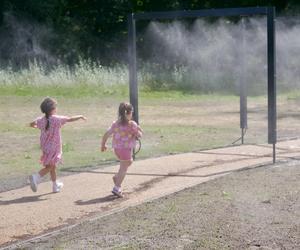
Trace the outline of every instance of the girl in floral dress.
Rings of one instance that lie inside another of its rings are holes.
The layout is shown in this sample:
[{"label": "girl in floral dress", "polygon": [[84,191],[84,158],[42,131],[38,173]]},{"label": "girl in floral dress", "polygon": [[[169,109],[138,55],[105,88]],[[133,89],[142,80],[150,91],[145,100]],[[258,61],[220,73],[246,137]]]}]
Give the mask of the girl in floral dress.
[{"label": "girl in floral dress", "polygon": [[128,168],[132,163],[132,151],[135,146],[136,140],[137,137],[141,137],[142,131],[135,121],[132,121],[133,108],[131,104],[127,103],[121,103],[119,106],[119,115],[118,120],[113,122],[111,126],[106,132],[103,136],[101,146],[101,152],[105,151],[107,148],[105,144],[108,138],[112,135],[112,147],[114,148],[114,152],[116,156],[120,162],[120,166],[117,174],[113,176],[114,187],[113,188],[112,193],[119,197],[123,197],[121,186],[126,174]]},{"label": "girl in floral dress", "polygon": [[30,124],[31,127],[40,129],[41,132],[40,137],[40,146],[42,151],[42,155],[40,161],[44,167],[37,173],[29,176],[30,186],[33,192],[36,192],[38,184],[43,176],[50,173],[51,179],[53,183],[53,192],[59,192],[63,186],[62,182],[57,181],[56,176],[56,170],[57,164],[61,162],[62,158],[62,149],[61,128],[65,123],[70,122],[76,121],[81,119],[86,121],[86,118],[81,115],[69,117],[56,115],[56,111],[57,103],[54,99],[48,97],[43,100],[40,106],[41,110],[45,115],[36,119],[32,122]]}]

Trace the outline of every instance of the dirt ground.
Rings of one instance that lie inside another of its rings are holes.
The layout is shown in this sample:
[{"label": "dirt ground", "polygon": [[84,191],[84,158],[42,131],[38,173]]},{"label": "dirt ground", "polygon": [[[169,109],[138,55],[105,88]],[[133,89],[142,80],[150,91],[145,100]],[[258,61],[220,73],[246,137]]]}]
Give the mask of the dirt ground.
[{"label": "dirt ground", "polygon": [[20,245],[15,249],[252,249],[300,249],[300,160],[293,160],[288,162],[240,171],[215,179],[156,200],[123,210],[105,217],[96,217],[48,236],[36,239]]}]

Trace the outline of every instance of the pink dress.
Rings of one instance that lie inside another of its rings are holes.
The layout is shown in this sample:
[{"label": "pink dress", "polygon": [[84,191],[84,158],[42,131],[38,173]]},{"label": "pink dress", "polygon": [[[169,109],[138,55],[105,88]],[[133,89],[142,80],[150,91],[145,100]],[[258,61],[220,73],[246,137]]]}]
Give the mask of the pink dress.
[{"label": "pink dress", "polygon": [[62,158],[62,147],[61,132],[61,128],[67,121],[69,117],[63,116],[54,115],[49,117],[49,127],[47,131],[46,128],[47,120],[45,116],[41,117],[36,120],[37,126],[41,131],[40,139],[40,143],[42,154],[40,161],[44,166],[51,165],[55,165],[61,162]]},{"label": "pink dress", "polygon": [[135,147],[136,142],[136,138],[138,135],[138,126],[136,122],[134,121],[130,121],[127,125],[123,125],[118,122],[120,121],[114,121],[110,128],[108,129],[110,136],[112,133],[113,137],[112,142],[112,147],[115,149],[131,149]]},{"label": "pink dress", "polygon": [[116,155],[120,161],[127,161],[132,160],[132,150],[135,146],[136,142],[136,138],[138,135],[138,126],[136,122],[132,121],[130,121],[127,125],[123,125],[121,124],[117,121],[115,121],[111,126],[108,131],[110,135],[113,135],[112,144],[112,148],[113,146]]}]

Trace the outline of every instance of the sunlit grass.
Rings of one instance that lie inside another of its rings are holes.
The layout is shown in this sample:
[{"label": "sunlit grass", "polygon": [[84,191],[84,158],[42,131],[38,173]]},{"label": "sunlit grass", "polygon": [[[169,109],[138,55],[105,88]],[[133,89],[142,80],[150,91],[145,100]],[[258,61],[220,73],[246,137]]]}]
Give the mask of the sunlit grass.
[{"label": "sunlit grass", "polygon": [[[41,65],[35,62],[30,64],[29,68],[26,68],[16,71],[10,68],[0,69],[0,95],[3,96],[11,95],[16,96],[41,96],[46,95],[70,97],[98,96],[121,95],[128,95],[129,75],[127,65],[119,65],[112,67],[103,66],[94,62],[82,60],[72,67],[61,65],[49,67]],[[213,83],[209,83],[203,77],[204,72],[196,71],[194,75],[180,68],[168,69],[158,69],[163,72],[153,71],[150,64],[143,64],[141,69],[139,69],[137,73],[139,88],[143,96],[159,97],[163,95],[168,95],[182,97],[193,95],[202,95],[218,93],[221,95],[238,95],[238,90],[235,82],[227,82],[228,86],[224,87],[224,79],[219,78]]]},{"label": "sunlit grass", "polygon": [[36,63],[31,63],[29,67],[15,71],[9,68],[0,70],[0,81],[1,85],[32,85],[36,87],[55,86],[59,86],[63,85],[72,87],[74,84],[79,85],[107,86],[128,84],[128,72],[126,66],[122,65],[115,67],[104,67],[99,64],[88,61],[80,61],[80,62],[72,67],[72,68],[65,65],[59,65],[49,69]]},{"label": "sunlit grass", "polygon": [[[28,127],[29,122],[42,115],[39,109],[40,102],[46,96],[55,97],[58,101],[58,114],[69,115],[83,114],[88,118],[88,122],[78,122],[66,125],[63,129],[63,153],[64,163],[60,168],[61,170],[78,169],[85,167],[96,167],[116,160],[111,149],[105,153],[100,153],[100,143],[101,137],[112,121],[116,119],[118,104],[123,101],[129,101],[128,80],[128,71],[126,67],[107,68],[99,65],[82,62],[72,69],[62,66],[47,71],[35,63],[30,68],[16,72],[9,70],[0,70],[0,143],[1,149],[0,166],[0,177],[23,175],[36,171],[40,168],[39,131]],[[136,158],[140,159],[170,154],[180,153],[229,145],[240,136],[239,119],[239,97],[233,93],[218,93],[214,92],[207,94],[181,89],[166,90],[160,89],[154,90],[148,87],[140,75],[139,100],[140,122],[145,132],[142,142],[142,149]],[[248,97],[249,119],[250,128],[246,138],[247,142],[261,143],[266,142],[267,129],[266,114],[267,100],[265,95]],[[294,91],[279,96],[279,101],[283,103],[292,102],[300,99],[300,91]],[[178,71],[175,80],[181,80]],[[148,75],[147,82],[152,79]]]},{"label": "sunlit grass", "polygon": [[110,68],[86,61],[80,61],[78,64],[71,68],[61,65],[47,70],[42,66],[36,63],[31,64],[29,68],[22,69],[18,71],[14,71],[11,69],[0,70],[0,95],[5,96],[9,95],[18,96],[60,96],[71,97],[94,96],[106,96],[119,94],[120,95],[128,93],[128,71],[125,66],[121,66]]}]

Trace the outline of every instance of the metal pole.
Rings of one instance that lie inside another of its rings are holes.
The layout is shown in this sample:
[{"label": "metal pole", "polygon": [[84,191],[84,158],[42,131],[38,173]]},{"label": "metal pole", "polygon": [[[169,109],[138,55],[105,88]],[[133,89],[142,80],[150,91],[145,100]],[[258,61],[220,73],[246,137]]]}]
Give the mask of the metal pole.
[{"label": "metal pole", "polygon": [[241,59],[241,70],[240,85],[239,83],[240,89],[240,118],[241,138],[241,143],[244,144],[244,132],[247,127],[247,97],[246,90],[245,71],[245,33],[244,35],[245,27],[245,22],[243,17],[241,21],[242,23],[242,28],[241,32],[242,36],[242,47],[241,49],[242,51],[240,59]]},{"label": "metal pole", "polygon": [[276,161],[276,149],[275,145],[277,140],[277,136],[276,132],[277,128],[276,119],[277,115],[276,114],[276,72],[275,41],[275,7],[267,7],[267,23],[268,29],[267,33],[268,45],[268,143],[273,145],[273,163],[277,162]]},{"label": "metal pole", "polygon": [[133,106],[134,110],[133,116],[133,120],[139,123],[138,101],[138,90],[137,77],[136,46],[136,30],[135,21],[133,17],[133,14],[129,14],[128,17],[128,52],[129,74],[129,86],[130,102]]},{"label": "metal pole", "polygon": [[[133,116],[133,120],[139,123],[138,102],[138,92],[137,77],[136,56],[136,30],[135,21],[133,17],[133,14],[129,14],[128,17],[128,55],[129,77],[129,88],[130,102],[133,106],[134,110]],[[133,160],[135,160],[135,149],[133,149],[132,156]]]}]

